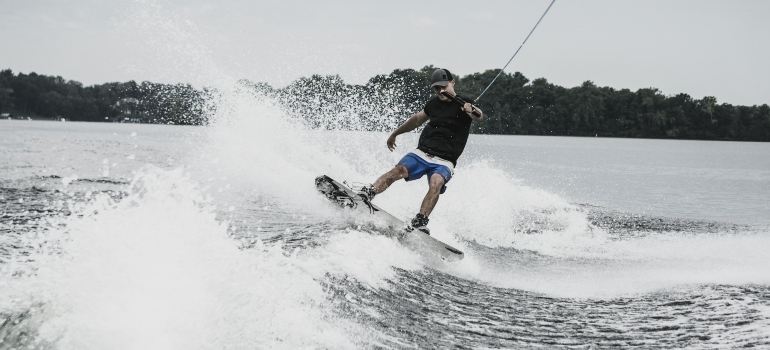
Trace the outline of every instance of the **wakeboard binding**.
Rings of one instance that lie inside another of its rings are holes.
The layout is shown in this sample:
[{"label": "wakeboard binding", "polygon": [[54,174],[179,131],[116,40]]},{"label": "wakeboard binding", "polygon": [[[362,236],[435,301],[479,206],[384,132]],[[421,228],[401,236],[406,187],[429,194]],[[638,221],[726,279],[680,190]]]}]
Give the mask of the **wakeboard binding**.
[{"label": "wakeboard binding", "polygon": [[419,252],[427,252],[435,254],[444,260],[451,261],[461,260],[464,256],[463,252],[432,237],[427,227],[429,218],[419,215],[408,224],[375,205],[370,200],[374,196],[367,196],[364,189],[356,191],[346,182],[337,182],[327,175],[322,175],[315,178],[316,189],[334,203],[347,210],[351,210],[378,218],[382,224],[388,227],[387,234],[396,238],[404,245]]}]

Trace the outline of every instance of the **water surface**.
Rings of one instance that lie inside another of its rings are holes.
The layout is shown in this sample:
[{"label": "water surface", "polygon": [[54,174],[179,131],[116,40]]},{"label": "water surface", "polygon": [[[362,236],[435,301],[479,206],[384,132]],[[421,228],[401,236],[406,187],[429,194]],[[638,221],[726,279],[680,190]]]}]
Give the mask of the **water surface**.
[{"label": "water surface", "polygon": [[[448,265],[407,249],[369,225],[366,218],[351,216],[329,205],[313,188],[313,177],[322,173],[351,181],[371,181],[416,144],[417,134],[399,137],[400,148],[391,154],[385,147],[385,133],[313,131],[274,115],[282,113],[257,99],[211,127],[0,121],[0,311],[2,346],[12,348],[397,348],[725,348],[770,346],[770,287],[767,201],[770,181],[769,149],[766,144],[750,143],[474,135],[430,221],[434,236],[466,251],[466,260]],[[427,188],[425,181],[400,182],[375,199],[380,205],[402,219],[414,215]]]}]

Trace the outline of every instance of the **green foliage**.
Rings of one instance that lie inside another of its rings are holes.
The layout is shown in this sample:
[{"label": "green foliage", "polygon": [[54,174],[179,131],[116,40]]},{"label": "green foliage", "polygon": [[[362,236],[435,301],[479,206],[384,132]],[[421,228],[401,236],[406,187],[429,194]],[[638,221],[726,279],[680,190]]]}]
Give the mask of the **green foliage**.
[{"label": "green foliage", "polygon": [[[720,104],[711,95],[697,100],[684,93],[666,97],[656,88],[646,88],[635,91],[597,86],[589,80],[577,87],[567,88],[555,85],[542,78],[531,81],[520,73],[503,73],[480,100],[479,105],[485,114],[486,122],[473,124],[472,133],[492,134],[558,135],[755,141],[770,141],[770,107],[766,104],[759,106],[734,106],[726,103]],[[184,84],[169,85],[144,82],[109,83],[85,87],[78,82],[32,73],[14,75],[11,70],[1,70],[0,75],[0,111],[45,118],[65,117],[69,120],[102,121],[131,119],[139,122],[199,125],[207,124],[209,116],[215,113],[218,92],[210,89],[199,90]],[[433,95],[429,78],[435,67],[426,66],[419,70],[397,69],[390,73],[374,76],[364,85],[348,85],[338,76],[315,75],[296,80],[283,89],[275,89],[267,84],[241,80],[241,86],[277,100],[287,112],[313,128],[346,130],[391,131],[414,113],[418,112]],[[458,93],[468,97],[476,97],[500,70],[488,70],[456,78]]]},{"label": "green foliage", "polygon": [[139,84],[133,81],[125,83],[109,83],[84,87],[80,82],[64,80],[64,78],[39,75],[35,73],[14,75],[11,70],[2,70],[0,74],[0,112],[12,112],[16,115],[47,119],[63,118],[74,121],[103,121],[130,120],[139,122],[199,125],[207,123],[204,111],[206,91],[199,91],[188,85],[179,84],[175,85],[157,84],[146,82]]},{"label": "green foliage", "polygon": [[[708,96],[697,101],[685,93],[667,97],[655,88],[640,89],[635,92],[625,89],[618,90],[608,87],[598,87],[590,80],[577,87],[565,88],[551,84],[541,77],[531,82],[518,72],[513,74],[503,74],[479,101],[479,106],[485,112],[486,122],[474,125],[473,132],[499,134],[554,135],[724,140],[759,141],[770,141],[770,107],[766,104],[759,106],[733,106],[729,104],[717,104],[716,97]],[[472,96],[477,96],[499,71],[487,71],[463,77],[458,83],[457,91]]]}]

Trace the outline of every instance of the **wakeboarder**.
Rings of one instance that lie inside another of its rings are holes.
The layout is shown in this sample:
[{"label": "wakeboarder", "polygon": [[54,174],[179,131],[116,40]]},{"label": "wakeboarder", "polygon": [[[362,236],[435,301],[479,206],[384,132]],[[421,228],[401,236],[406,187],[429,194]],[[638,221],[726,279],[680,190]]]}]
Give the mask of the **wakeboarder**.
[{"label": "wakeboarder", "polygon": [[483,113],[465,99],[456,95],[454,88],[456,83],[451,73],[445,69],[436,69],[431,76],[432,87],[437,96],[429,100],[421,111],[413,115],[391,133],[386,142],[387,146],[391,152],[395,150],[397,136],[411,131],[428,122],[421,133],[417,148],[404,156],[395,167],[378,178],[373,184],[365,186],[359,191],[359,195],[370,201],[378,194],[384,191],[397,180],[413,181],[427,175],[429,189],[422,202],[419,212],[411,222],[411,227],[429,235],[428,218],[437,203],[439,196],[445,192],[447,184],[453,176],[455,166],[467,143],[471,124],[483,121]]}]

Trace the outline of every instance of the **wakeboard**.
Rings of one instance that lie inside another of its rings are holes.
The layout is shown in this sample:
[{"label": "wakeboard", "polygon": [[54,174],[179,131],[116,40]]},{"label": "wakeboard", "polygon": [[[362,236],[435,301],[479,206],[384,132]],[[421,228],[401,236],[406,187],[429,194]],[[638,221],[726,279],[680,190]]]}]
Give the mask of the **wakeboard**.
[{"label": "wakeboard", "polygon": [[387,231],[404,245],[420,253],[429,253],[437,256],[446,261],[457,261],[464,258],[463,252],[419,230],[414,229],[400,220],[358,194],[347,185],[339,182],[326,175],[321,175],[314,180],[318,190],[331,201],[346,209],[373,216],[388,227]]}]

